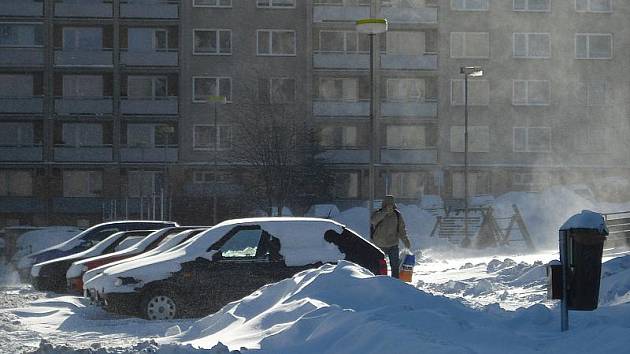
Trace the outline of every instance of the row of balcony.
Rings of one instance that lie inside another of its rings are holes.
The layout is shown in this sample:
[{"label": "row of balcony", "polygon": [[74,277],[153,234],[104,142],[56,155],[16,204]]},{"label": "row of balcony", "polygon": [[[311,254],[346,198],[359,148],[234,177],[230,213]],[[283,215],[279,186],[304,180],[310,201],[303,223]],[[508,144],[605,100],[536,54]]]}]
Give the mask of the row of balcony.
[{"label": "row of balcony", "polygon": [[[109,162],[113,161],[113,148],[109,146],[81,147],[69,147],[61,146],[54,148],[54,160],[60,162]],[[167,147],[122,147],[120,150],[120,162],[175,162],[178,158],[178,148],[173,146]],[[17,161],[24,162],[31,161],[35,162],[43,160],[43,148],[40,146],[27,146],[23,147],[0,147],[0,161]]]},{"label": "row of balcony", "polygon": [[[438,20],[438,9],[435,7],[409,8],[389,7],[383,7],[380,13],[376,17],[386,18],[390,23],[397,24],[437,24]],[[353,22],[358,19],[371,17],[369,6],[345,6],[323,5],[315,5],[313,11],[313,22]]]},{"label": "row of balcony", "polygon": [[[381,105],[381,116],[386,117],[437,117],[438,106],[436,102],[383,102]],[[326,101],[317,101],[313,103],[313,116],[345,117],[350,116],[369,116],[370,103],[366,101],[350,102]]]},{"label": "row of balcony", "polygon": [[[437,154],[437,148],[414,149],[400,149],[384,148],[380,150],[380,159],[376,163],[387,164],[436,164],[438,159]],[[327,162],[341,164],[365,164],[369,163],[369,150],[365,149],[341,149],[337,150],[328,150],[320,154]]]},{"label": "row of balcony", "polygon": [[[124,18],[161,19],[175,19],[179,18],[179,4],[175,1],[155,1],[148,3],[145,1],[129,1],[120,4],[120,17]],[[86,1],[59,2],[55,4],[54,13],[55,17],[77,17],[100,18],[111,18],[113,15],[113,5],[109,2],[98,0]],[[0,2],[0,16],[40,17],[43,16],[43,1],[24,1],[4,0]]]},{"label": "row of balcony", "polygon": [[[315,69],[369,69],[369,63],[370,61],[369,54],[354,54],[332,53],[315,53],[313,56],[313,65]],[[418,70],[437,70],[438,66],[438,54],[412,55],[403,55],[381,54],[380,59],[380,66],[382,69],[403,70],[409,69]]]},{"label": "row of balcony", "polygon": [[[55,98],[55,112],[59,114],[113,114],[113,101],[111,97],[96,97],[92,98],[84,97],[78,97],[74,98]],[[123,114],[152,114],[175,115],[179,112],[178,97],[165,97],[160,99],[127,99],[123,98],[120,103],[120,112]],[[43,97],[12,98],[0,97],[0,112],[5,113],[43,113]]]},{"label": "row of balcony", "polygon": [[[111,49],[105,49],[101,50],[55,50],[54,55],[54,64],[58,66],[80,66],[111,67],[113,64],[113,57]],[[122,50],[120,54],[120,64],[130,66],[178,66],[178,49],[170,49],[161,51],[133,52]],[[45,62],[44,48],[0,48],[0,66],[43,66]]]}]

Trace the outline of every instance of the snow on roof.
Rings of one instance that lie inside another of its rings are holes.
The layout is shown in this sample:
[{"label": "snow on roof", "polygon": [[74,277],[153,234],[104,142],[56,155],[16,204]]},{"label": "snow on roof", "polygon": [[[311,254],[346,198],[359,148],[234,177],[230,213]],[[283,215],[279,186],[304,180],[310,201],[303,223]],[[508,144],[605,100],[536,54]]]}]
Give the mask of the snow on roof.
[{"label": "snow on roof", "polygon": [[598,213],[592,211],[586,210],[582,210],[582,212],[578,214],[572,216],[560,227],[560,231],[565,231],[579,229],[597,230],[599,232],[603,234],[608,235],[608,230],[604,219],[602,215]]}]

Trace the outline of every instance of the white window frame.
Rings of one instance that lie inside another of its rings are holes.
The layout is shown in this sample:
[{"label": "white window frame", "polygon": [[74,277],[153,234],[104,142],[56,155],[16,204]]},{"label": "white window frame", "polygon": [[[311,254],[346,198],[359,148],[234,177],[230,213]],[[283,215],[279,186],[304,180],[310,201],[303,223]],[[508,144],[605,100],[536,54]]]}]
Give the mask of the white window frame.
[{"label": "white window frame", "polygon": [[[533,32],[514,32],[512,40],[513,40],[513,57],[520,59],[547,59],[551,58],[551,33]],[[548,39],[548,43],[547,48],[548,52],[548,56],[535,56],[529,55],[530,39],[532,35],[546,35]],[[517,35],[526,35],[526,46],[525,50],[528,54],[524,56],[520,56],[516,54],[516,39]]]},{"label": "white window frame", "polygon": [[[31,25],[35,26],[40,25],[42,29],[42,37],[44,36],[43,31],[44,24],[41,22],[10,22],[2,21],[4,22],[0,22],[0,25]],[[35,44],[27,45],[0,45],[0,48],[41,48],[45,47],[44,43],[43,43],[39,45]],[[45,42],[44,38],[41,39]]]},{"label": "white window frame", "polygon": [[[296,86],[297,86],[296,79],[293,77],[269,77],[271,78],[267,79],[269,84],[268,87],[269,102],[273,104],[273,103],[277,103],[281,104],[286,103],[291,103],[296,101],[297,97],[296,98],[297,93]],[[273,81],[275,80],[293,80],[293,101],[287,102],[283,102],[274,100],[273,94]]]},{"label": "white window frame", "polygon": [[[194,124],[193,127],[193,151],[212,151],[210,152],[218,151],[227,151],[232,149],[233,136],[233,126],[229,124],[217,124],[216,126],[213,124]],[[215,127],[215,139],[216,143],[211,146],[207,148],[203,147],[198,147],[196,142],[195,131],[197,127]],[[225,148],[220,147],[221,144],[220,139],[220,131],[221,127],[229,127],[229,147]]]},{"label": "white window frame", "polygon": [[221,0],[216,0],[217,5],[209,5],[199,4],[198,5],[197,0],[192,0],[192,6],[195,8],[232,8],[232,0],[230,0],[230,5],[219,5],[219,4]]},{"label": "white window frame", "polygon": [[[356,199],[360,198],[362,186],[361,185],[361,174],[356,171],[340,171],[335,173],[335,184],[337,185],[337,175],[345,175],[350,176],[350,180],[355,179],[356,184],[354,190],[350,191],[346,190],[343,196],[338,195],[337,190],[338,187],[336,186],[334,190],[335,198],[340,199],[344,199],[349,200]],[[353,193],[347,193],[351,191]]]},{"label": "white window frame", "polygon": [[[223,56],[231,56],[233,52],[233,41],[232,30],[223,28],[194,28],[193,31],[192,45],[193,51],[193,55]],[[217,51],[213,53],[209,52],[196,52],[196,32],[208,32],[213,30],[215,33],[215,37],[217,45]],[[229,53],[221,53],[220,42],[220,32],[229,32],[230,40],[230,44]]]},{"label": "white window frame", "polygon": [[[548,80],[523,80],[519,79],[517,80],[513,80],[512,104],[512,105],[517,106],[549,106],[551,103],[551,95],[552,97],[551,88],[551,82]],[[547,82],[549,92],[546,103],[531,103],[529,93],[529,84],[532,82]],[[517,82],[526,82],[526,98],[527,102],[525,103],[516,102],[515,100],[516,86]]]},{"label": "white window frame", "polygon": [[[365,51],[360,51],[360,34],[355,31],[339,30],[322,30],[318,32],[319,48],[318,53],[331,53],[354,54],[369,54],[369,50]],[[343,33],[343,39],[344,47],[342,51],[326,51],[322,50],[322,33]],[[356,45],[357,51],[348,51],[348,40],[349,42],[348,36],[349,32],[357,35],[356,40]]]},{"label": "white window frame", "polygon": [[[460,104],[455,102],[453,93],[455,87],[455,83],[461,83],[461,87],[462,91],[460,96],[465,100],[465,79],[450,79],[450,100],[451,106],[464,106],[464,101]],[[483,82],[487,83],[488,87],[488,91],[486,97],[486,101],[481,104],[476,104],[471,102],[470,98],[469,96],[468,106],[488,106],[490,99],[490,87],[489,80],[485,79],[468,79],[470,92],[470,86],[471,82],[477,82],[481,83]]]},{"label": "white window frame", "polygon": [[[609,60],[613,58],[614,54],[614,39],[612,33],[575,33],[575,60]],[[590,40],[591,36],[605,36],[609,37],[610,41],[610,57],[590,57]],[[586,48],[586,57],[578,57],[578,36],[586,36],[587,41]]]},{"label": "white window frame", "polygon": [[296,0],[292,0],[293,5],[292,6],[288,6],[274,5],[274,0],[266,0],[270,3],[269,4],[268,6],[262,5],[259,4],[259,0],[256,0],[256,6],[257,8],[268,9],[295,9],[296,7]]},{"label": "white window frame", "polygon": [[[285,29],[257,29],[256,32],[256,50],[257,56],[270,56],[289,57],[293,57],[297,56],[297,33],[295,30]],[[269,36],[269,48],[271,52],[273,48],[273,33],[281,33],[286,32],[293,33],[294,40],[293,43],[293,53],[286,53],[288,54],[283,53],[279,54],[271,53],[260,53],[259,42],[259,36],[264,33],[264,34]]]},{"label": "white window frame", "polygon": [[[104,27],[92,26],[67,26],[62,28],[62,49],[65,51],[97,51],[106,49],[103,45],[104,31]],[[65,48],[66,38],[68,31],[72,30],[77,31],[74,33],[80,32],[80,30],[84,30],[87,29],[96,29],[100,30],[101,41],[99,42],[100,47],[94,48],[79,48],[77,38],[75,34],[73,40],[75,47],[73,48]]]},{"label": "white window frame", "polygon": [[[153,30],[152,45],[154,50],[157,51],[167,51],[169,48],[169,32],[167,29],[161,28],[155,28]],[[157,33],[165,33],[166,48],[158,48],[157,43]]]},{"label": "white window frame", "polygon": [[610,10],[606,11],[594,11],[592,8],[592,4],[591,0],[586,0],[588,9],[586,10],[578,10],[578,0],[575,0],[574,3],[575,7],[575,11],[579,13],[613,13],[614,11],[614,5],[612,0],[608,0],[608,1],[610,5]]},{"label": "white window frame", "polygon": [[[328,125],[320,128],[320,144],[323,148],[332,150],[339,149],[349,149],[347,150],[357,149],[359,146],[359,128],[355,125]],[[327,129],[332,133],[332,144],[326,144],[324,140],[324,134]],[[341,140],[340,144],[335,144],[334,141],[337,134],[341,134]],[[353,137],[353,141],[346,141],[345,138],[349,136]],[[347,131],[351,131],[351,135],[346,135]]]},{"label": "white window frame", "polygon": [[221,90],[219,85],[221,79],[228,79],[230,82],[230,93],[229,97],[230,98],[226,97],[226,103],[231,103],[233,95],[233,83],[231,77],[223,76],[193,76],[191,81],[192,85],[192,103],[208,103],[208,99],[203,100],[199,100],[194,97],[196,97],[195,80],[198,79],[216,79],[216,85],[217,91],[215,95],[208,95],[211,96],[216,96],[220,94]]},{"label": "white window frame", "polygon": [[[104,175],[102,170],[88,170],[74,169],[70,169],[62,172],[62,181],[63,196],[69,198],[94,198],[102,196],[104,188],[105,181],[103,179]],[[63,187],[65,187],[65,178],[63,174],[66,172],[82,172],[87,173],[87,190],[88,194],[80,196],[67,195],[65,190]],[[92,175],[100,175],[100,189],[94,188],[96,186],[92,186]]]},{"label": "white window frame", "polygon": [[[476,153],[486,153],[490,152],[490,144],[492,140],[490,130],[490,126],[484,125],[477,126],[469,126],[468,129],[469,136],[468,143],[468,151]],[[454,125],[450,127],[449,146],[450,153],[463,153],[465,150],[465,126]],[[461,149],[459,144],[455,144],[455,138],[461,137]]]},{"label": "white window frame", "polygon": [[[529,126],[525,127],[513,127],[513,138],[512,142],[513,148],[513,152],[518,153],[550,153],[552,150],[551,146],[552,144],[552,131],[551,127],[537,126]],[[547,131],[549,136],[549,142],[546,150],[532,150],[529,145],[529,133],[530,129],[543,129]],[[525,144],[526,146],[524,150],[516,150],[516,132],[520,129],[525,129]]]},{"label": "white window frame", "polygon": [[[144,100],[149,99],[154,101],[157,100],[166,99],[169,97],[168,92],[168,76],[163,75],[157,76],[135,75],[129,75],[127,78],[127,99],[135,100],[133,99]],[[129,86],[130,82],[129,78],[134,78],[136,77],[147,77],[151,79],[151,96],[141,97],[135,97],[129,96],[130,87]],[[166,88],[165,96],[160,96],[156,95],[157,80],[161,79],[165,79],[165,90]]]},{"label": "white window frame", "polygon": [[[450,35],[450,44],[449,42],[450,57],[454,59],[489,59],[491,50],[490,47],[490,32],[451,32]],[[488,55],[484,56],[466,56],[466,45],[467,41],[466,38],[469,33],[481,34],[482,33],[488,35]],[[459,34],[463,34],[463,41],[462,39],[463,51],[462,49],[463,55],[461,56],[457,56],[453,55],[453,37]]]},{"label": "white window frame", "polygon": [[[590,80],[586,81],[581,81],[577,83],[577,88],[582,87],[584,91],[585,95],[585,101],[583,102],[585,106],[590,107],[600,107],[607,106],[610,101],[609,94],[610,96],[608,81],[606,80]],[[599,82],[604,84],[604,102],[600,104],[593,104],[591,101],[591,84],[595,82]],[[579,97],[577,102],[580,102]]]},{"label": "white window frame", "polygon": [[464,6],[465,7],[460,9],[455,7],[454,4],[457,0],[451,0],[450,3],[450,7],[452,11],[468,11],[481,12],[488,11],[489,9],[489,0],[485,0],[485,8],[480,9],[470,8],[472,9],[467,8],[467,1],[469,0],[461,0],[459,1],[463,1]]},{"label": "white window frame", "polygon": [[517,9],[516,6],[516,1],[518,0],[513,0],[513,11],[518,12],[551,12],[551,1],[553,0],[548,0],[548,8],[545,10],[539,10],[531,9],[529,4],[530,0],[523,0],[526,1],[526,8],[524,9]]},{"label": "white window frame", "polygon": [[[360,102],[359,88],[359,84],[360,80],[356,77],[319,77],[318,98],[323,101],[330,102]],[[351,80],[354,84],[354,92],[357,96],[350,100],[344,98],[343,85],[342,86],[342,97],[336,97],[334,100],[326,99],[321,95],[322,85],[322,81],[326,80],[341,81],[347,80]]]},{"label": "white window frame", "polygon": [[[224,184],[229,183],[229,179],[230,175],[224,171],[202,170],[193,170],[193,184],[203,184],[216,183],[214,182]],[[206,176],[211,176],[210,180],[207,179]],[[216,173],[216,180],[213,178]]]},{"label": "white window frame", "polygon": [[[386,91],[386,96],[387,102],[427,102],[426,92],[427,82],[426,78],[422,77],[412,78],[406,77],[404,78],[387,78],[385,87]],[[424,92],[416,92],[419,93],[423,93],[416,98],[411,97],[407,97],[407,99],[394,99],[393,97],[389,97],[389,89],[391,84],[395,84],[399,85],[405,82],[420,82],[420,80],[423,84]]]}]

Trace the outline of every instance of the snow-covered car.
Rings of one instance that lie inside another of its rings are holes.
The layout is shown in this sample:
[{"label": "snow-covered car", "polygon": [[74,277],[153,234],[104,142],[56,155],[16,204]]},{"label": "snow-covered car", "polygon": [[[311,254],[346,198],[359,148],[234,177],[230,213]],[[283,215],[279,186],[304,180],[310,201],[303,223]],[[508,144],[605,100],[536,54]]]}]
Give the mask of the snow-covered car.
[{"label": "snow-covered car", "polygon": [[135,245],[115,252],[101,255],[76,261],[71,265],[66,273],[67,284],[69,292],[74,292],[83,293],[83,274],[87,271],[91,269],[117,261],[126,259],[150,250],[155,248],[170,235],[174,235],[186,230],[200,228],[200,226],[174,227],[166,228],[156,231],[145,237]]},{"label": "snow-covered car", "polygon": [[88,258],[119,251],[131,247],[156,230],[134,230],[119,232],[111,235],[87,250],[36,264],[31,269],[31,278],[33,286],[38,290],[46,290],[62,292],[66,289],[66,274],[73,262]]},{"label": "snow-covered car", "polygon": [[219,224],[189,240],[186,244],[170,251],[109,267],[101,274],[87,281],[84,288],[97,290],[107,310],[118,313],[137,315],[150,319],[169,319],[179,317],[195,317],[216,311],[229,302],[242,298],[265,284],[276,282],[292,276],[300,271],[326,263],[347,260],[358,264],[377,274],[388,274],[383,252],[371,243],[343,225],[327,219],[274,217],[230,220]]},{"label": "snow-covered car", "polygon": [[143,230],[156,230],[168,227],[180,226],[177,223],[168,221],[142,221],[126,220],[124,221],[107,222],[93,226],[64,242],[56,245],[28,255],[20,259],[17,265],[17,269],[22,280],[26,281],[29,277],[32,265],[86,250],[114,233],[122,231]]},{"label": "snow-covered car", "polygon": [[[99,275],[108,268],[123,263],[142,259],[183,246],[188,241],[196,235],[208,229],[206,228],[199,229],[188,230],[167,236],[158,246],[151,250],[130,258],[124,259],[100,266],[90,270],[84,273],[82,278],[83,284],[87,283],[91,279]],[[100,302],[98,290],[91,288],[86,288],[85,284],[83,288],[85,298],[87,297],[96,302]]]}]

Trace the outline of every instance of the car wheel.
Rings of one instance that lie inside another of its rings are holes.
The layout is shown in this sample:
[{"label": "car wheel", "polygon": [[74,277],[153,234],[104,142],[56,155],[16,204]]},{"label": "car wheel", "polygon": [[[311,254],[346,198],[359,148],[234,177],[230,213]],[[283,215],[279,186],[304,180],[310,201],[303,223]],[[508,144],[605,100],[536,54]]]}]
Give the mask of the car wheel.
[{"label": "car wheel", "polygon": [[142,311],[145,318],[151,320],[170,320],[179,316],[178,311],[177,302],[174,296],[165,292],[156,291],[158,292],[152,292],[147,295],[142,303]]}]

